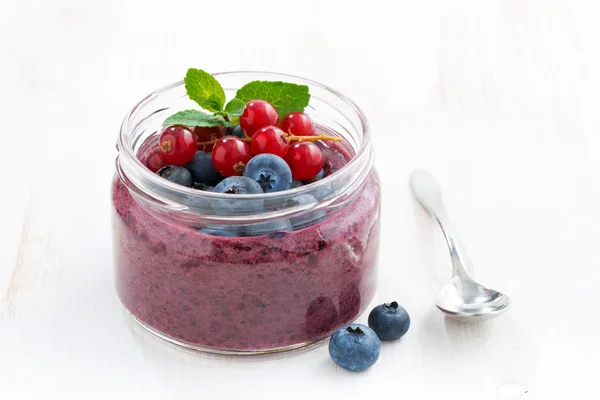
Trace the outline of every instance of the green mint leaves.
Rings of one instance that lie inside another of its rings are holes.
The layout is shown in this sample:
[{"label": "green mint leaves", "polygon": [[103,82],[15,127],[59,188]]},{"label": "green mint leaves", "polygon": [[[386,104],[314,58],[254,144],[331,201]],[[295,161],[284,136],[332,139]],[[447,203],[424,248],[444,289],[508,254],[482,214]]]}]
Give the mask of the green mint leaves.
[{"label": "green mint leaves", "polygon": [[229,115],[238,117],[242,115],[245,108],[245,104],[247,103],[237,98],[234,98],[226,105],[225,110]]},{"label": "green mint leaves", "polygon": [[164,121],[163,126],[181,125],[189,127],[217,127],[215,126],[232,127],[235,125],[218,116],[208,114],[198,110],[191,109],[189,110],[181,111],[171,116]]},{"label": "green mint leaves", "polygon": [[187,93],[191,100],[195,101],[201,107],[207,110],[214,112],[222,111],[226,100],[225,93],[219,82],[210,74],[202,70],[191,68],[189,68],[185,77],[184,81]]},{"label": "green mint leaves", "polygon": [[230,120],[237,123],[238,117],[242,115],[247,102],[253,100],[265,100],[273,105],[281,118],[294,111],[303,112],[310,99],[308,86],[276,81],[254,81],[247,84],[237,91],[235,98],[225,104],[226,100],[225,91],[219,82],[211,75],[203,70],[191,68],[187,71],[184,81],[188,96],[202,108],[215,114],[208,114],[198,110],[187,110],[176,113],[165,120],[162,126],[181,125],[192,127],[211,127],[220,126],[229,127],[236,126]]},{"label": "green mint leaves", "polygon": [[238,90],[234,99],[230,103],[237,99],[245,103],[249,101],[258,99],[267,101],[273,105],[277,110],[281,119],[291,112],[298,111],[303,112],[310,99],[309,88],[305,85],[300,85],[283,82],[261,81],[254,81],[247,84]]}]

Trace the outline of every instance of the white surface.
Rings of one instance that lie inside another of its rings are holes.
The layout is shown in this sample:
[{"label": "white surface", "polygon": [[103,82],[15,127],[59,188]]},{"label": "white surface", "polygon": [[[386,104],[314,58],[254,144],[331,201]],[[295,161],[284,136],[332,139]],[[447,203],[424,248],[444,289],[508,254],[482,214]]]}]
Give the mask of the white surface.
[{"label": "white surface", "polygon": [[[590,399],[600,397],[596,379],[600,358],[598,318],[595,305],[600,287],[600,202],[599,161],[600,26],[595,2],[514,0],[395,1],[393,10],[383,2],[309,1],[301,3],[248,1],[209,2],[172,0],[151,5],[147,1],[3,0],[0,5],[0,114],[2,130],[2,172],[0,241],[0,398],[240,399],[383,398]],[[144,94],[183,76],[189,66],[213,70],[263,69],[302,75],[332,85],[358,102],[370,117],[384,190],[380,277],[376,303],[396,299],[412,313],[412,329],[400,342],[384,344],[380,361],[365,374],[350,374],[333,365],[324,346],[310,351],[270,357],[234,358],[189,353],[156,340],[126,318],[113,291],[108,188],[113,171],[114,143],[122,117]],[[427,167],[441,179],[446,204],[474,262],[476,278],[511,295],[515,306],[506,317],[481,325],[464,325],[445,320],[433,307],[432,298],[447,280],[450,268],[442,237],[434,223],[410,197],[406,178],[413,167]]]}]

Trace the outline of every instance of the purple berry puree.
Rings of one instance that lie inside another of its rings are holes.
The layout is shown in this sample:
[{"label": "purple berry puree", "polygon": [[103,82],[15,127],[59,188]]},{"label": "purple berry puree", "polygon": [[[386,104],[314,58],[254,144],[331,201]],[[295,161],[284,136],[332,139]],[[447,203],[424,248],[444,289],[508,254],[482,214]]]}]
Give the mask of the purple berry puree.
[{"label": "purple berry puree", "polygon": [[[182,342],[221,350],[263,350],[284,348],[316,340],[329,335],[339,327],[354,320],[372,299],[376,286],[376,270],[378,250],[380,192],[377,174],[372,172],[352,202],[314,226],[276,236],[236,237],[208,236],[192,228],[176,225],[147,212],[133,197],[118,178],[113,183],[114,219],[114,243],[116,262],[116,288],[122,303],[136,318],[160,332]],[[346,164],[350,155],[342,149],[323,145],[327,172],[331,174]]]}]

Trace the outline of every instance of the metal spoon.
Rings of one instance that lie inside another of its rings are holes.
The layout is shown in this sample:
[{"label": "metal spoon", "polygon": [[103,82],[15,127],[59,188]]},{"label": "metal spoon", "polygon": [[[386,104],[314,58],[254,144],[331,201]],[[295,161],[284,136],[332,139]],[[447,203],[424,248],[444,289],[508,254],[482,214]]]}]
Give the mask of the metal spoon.
[{"label": "metal spoon", "polygon": [[441,201],[441,191],[435,178],[428,172],[424,170],[416,170],[411,174],[410,185],[412,192],[421,205],[435,217],[443,232],[450,251],[453,270],[451,281],[437,295],[435,299],[436,306],[450,318],[466,321],[477,321],[492,318],[508,310],[511,302],[509,297],[501,293],[485,287],[474,281],[465,268],[465,261],[464,252],[451,226],[447,215]]}]

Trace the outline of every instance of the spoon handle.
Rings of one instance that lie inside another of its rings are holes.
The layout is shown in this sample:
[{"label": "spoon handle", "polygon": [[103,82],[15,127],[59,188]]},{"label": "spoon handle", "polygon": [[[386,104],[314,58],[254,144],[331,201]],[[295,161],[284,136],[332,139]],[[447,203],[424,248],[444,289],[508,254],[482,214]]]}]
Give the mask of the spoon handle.
[{"label": "spoon handle", "polygon": [[434,176],[427,171],[418,169],[412,172],[410,179],[410,185],[412,193],[423,207],[434,216],[442,230],[449,248],[453,269],[452,276],[460,276],[464,279],[472,280],[465,268],[464,257],[462,248],[448,217],[441,200],[441,190]]}]

